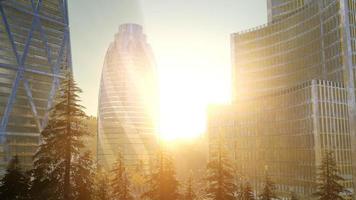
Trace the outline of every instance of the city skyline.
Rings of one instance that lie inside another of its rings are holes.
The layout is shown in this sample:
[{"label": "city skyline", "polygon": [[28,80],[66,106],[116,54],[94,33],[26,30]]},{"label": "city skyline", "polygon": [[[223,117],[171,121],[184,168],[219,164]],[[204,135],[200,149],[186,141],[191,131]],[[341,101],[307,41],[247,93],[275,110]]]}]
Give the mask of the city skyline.
[{"label": "city skyline", "polygon": [[[70,23],[72,35],[72,47],[74,70],[74,74],[83,90],[82,100],[88,114],[97,116],[97,97],[99,90],[100,69],[103,65],[106,48],[109,44],[113,35],[117,32],[119,25],[125,23],[142,23],[149,41],[155,53],[158,69],[160,74],[161,98],[161,130],[166,138],[176,139],[178,134],[184,138],[197,136],[205,130],[205,111],[207,104],[229,102],[231,90],[230,83],[230,33],[256,26],[267,22],[266,0],[244,1],[240,0],[212,1],[208,4],[200,0],[193,3],[171,1],[169,2],[158,0],[147,2],[142,2],[123,0],[115,1],[105,0],[99,8],[93,4],[87,3],[86,11],[82,12],[82,0],[69,2]],[[254,10],[257,14],[252,18],[249,13]],[[194,113],[187,116],[187,112]],[[209,49],[205,47],[210,43]],[[177,102],[182,105],[177,107]]]},{"label": "city skyline", "polygon": [[102,199],[193,200],[258,200],[317,200],[356,199],[356,194],[356,0],[197,0],[193,1],[141,0],[104,0],[99,2],[92,0],[0,0],[0,200],[20,199],[37,200],[41,199],[86,200]]}]

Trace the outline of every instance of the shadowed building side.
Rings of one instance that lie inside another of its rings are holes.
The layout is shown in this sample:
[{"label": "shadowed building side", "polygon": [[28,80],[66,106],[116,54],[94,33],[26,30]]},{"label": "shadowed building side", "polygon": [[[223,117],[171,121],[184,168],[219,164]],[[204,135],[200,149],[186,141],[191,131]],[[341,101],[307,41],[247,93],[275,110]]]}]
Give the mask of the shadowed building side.
[{"label": "shadowed building side", "polygon": [[134,24],[125,24],[120,26],[119,31],[115,37],[115,41],[111,43],[106,55],[102,73],[99,97],[98,120],[98,148],[97,152],[98,160],[98,164],[110,169],[117,158],[119,151],[123,155],[125,164],[130,167],[134,168],[142,163],[147,170],[150,165],[151,157],[155,152],[156,140],[156,119],[158,98],[156,70],[151,48],[147,42],[141,26]]}]

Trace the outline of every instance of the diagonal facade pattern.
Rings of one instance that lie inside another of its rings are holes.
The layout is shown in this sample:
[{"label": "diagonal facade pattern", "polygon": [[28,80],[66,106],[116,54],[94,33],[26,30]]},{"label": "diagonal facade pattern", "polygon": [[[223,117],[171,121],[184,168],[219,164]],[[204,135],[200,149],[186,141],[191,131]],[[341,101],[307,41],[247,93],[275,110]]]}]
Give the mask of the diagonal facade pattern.
[{"label": "diagonal facade pattern", "polygon": [[67,0],[2,0],[0,3],[0,140],[0,169],[4,169],[8,160],[14,155],[18,155],[21,161],[27,167],[31,167],[32,156],[39,142],[39,133],[46,125],[48,118],[48,111],[52,107],[53,101],[61,79],[67,70],[71,71],[71,59]]}]

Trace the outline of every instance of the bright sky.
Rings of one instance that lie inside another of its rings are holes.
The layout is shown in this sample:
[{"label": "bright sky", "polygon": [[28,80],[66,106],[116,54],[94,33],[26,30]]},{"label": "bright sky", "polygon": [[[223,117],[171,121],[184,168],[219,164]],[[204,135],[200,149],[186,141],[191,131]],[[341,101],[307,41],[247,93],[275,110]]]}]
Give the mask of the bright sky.
[{"label": "bright sky", "polygon": [[205,132],[206,108],[209,104],[229,102],[230,98],[230,67],[230,33],[235,32],[266,23],[267,19],[266,0],[140,0],[69,0],[69,5],[73,62],[76,79],[83,90],[82,99],[88,114],[96,116],[100,77],[106,51],[121,23],[136,23],[143,24],[144,30],[153,49],[157,62],[160,80],[161,133],[167,139],[193,137]]}]

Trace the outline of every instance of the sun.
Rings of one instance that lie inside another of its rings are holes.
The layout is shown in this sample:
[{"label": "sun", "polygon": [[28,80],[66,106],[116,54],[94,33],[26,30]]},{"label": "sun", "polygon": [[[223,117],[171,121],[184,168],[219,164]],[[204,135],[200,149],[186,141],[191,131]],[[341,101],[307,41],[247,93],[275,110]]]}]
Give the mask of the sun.
[{"label": "sun", "polygon": [[228,102],[229,96],[229,90],[225,83],[225,79],[219,81],[211,77],[217,76],[213,72],[202,75],[202,73],[192,71],[176,70],[167,70],[160,73],[160,113],[159,122],[160,126],[159,130],[161,139],[170,141],[180,139],[193,139],[198,137],[205,132],[206,128],[207,108],[209,104]]}]

